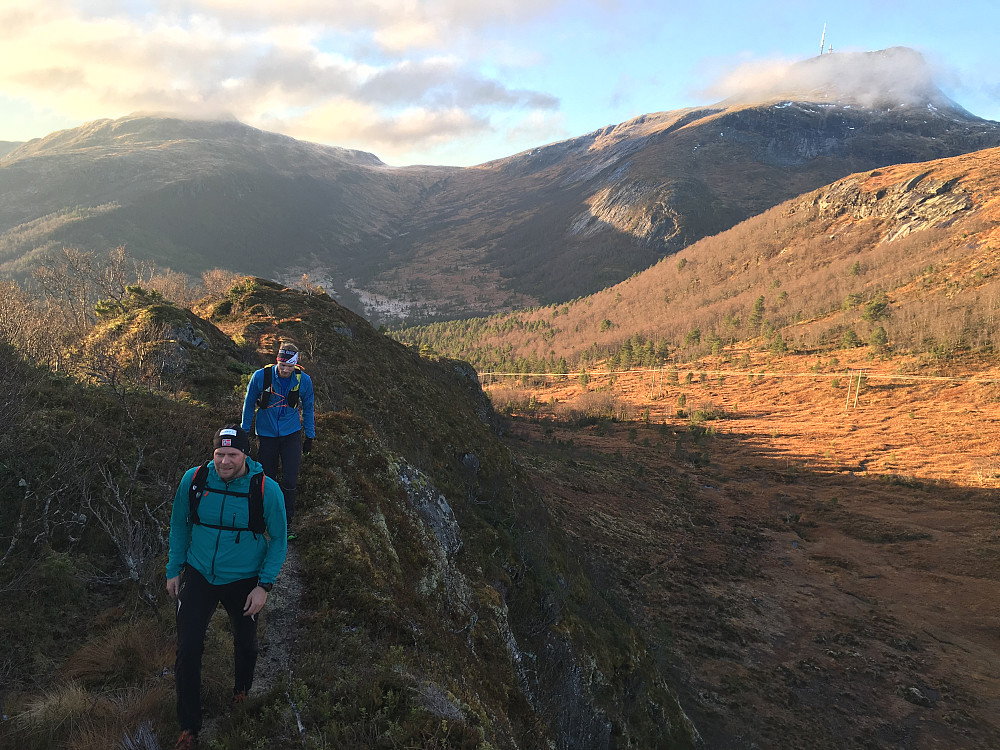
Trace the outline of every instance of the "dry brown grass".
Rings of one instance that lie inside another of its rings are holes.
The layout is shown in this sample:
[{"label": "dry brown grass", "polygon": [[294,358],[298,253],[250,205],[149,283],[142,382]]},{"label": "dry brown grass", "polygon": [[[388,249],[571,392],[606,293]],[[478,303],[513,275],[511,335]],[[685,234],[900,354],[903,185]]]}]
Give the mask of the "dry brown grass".
[{"label": "dry brown grass", "polygon": [[[903,734],[913,749],[1000,747],[1000,678],[995,634],[1000,626],[1000,526],[995,491],[1000,485],[996,424],[1000,424],[1000,367],[991,359],[967,360],[948,371],[931,359],[909,358],[871,362],[857,349],[809,357],[770,358],[752,351],[742,369],[717,357],[681,365],[681,382],[651,385],[651,373],[617,373],[613,395],[650,422],[583,427],[554,420],[584,394],[573,380],[531,389],[546,421],[514,419],[510,443],[535,469],[546,500],[608,579],[610,592],[631,609],[671,665],[681,699],[710,746],[727,747],[736,735],[769,747],[894,748]],[[696,425],[690,411],[714,409],[719,418]],[[688,416],[676,417],[677,397],[684,394]],[[710,373],[685,385],[685,371]],[[868,370],[856,402],[857,371]]]},{"label": "dry brown grass", "polygon": [[69,658],[63,666],[62,674],[65,679],[86,685],[125,685],[157,675],[174,661],[174,645],[151,621],[140,621],[116,627],[86,644]]},{"label": "dry brown grass", "polygon": [[78,682],[71,681],[46,692],[29,703],[13,720],[21,727],[26,747],[65,747],[71,750],[106,750],[118,747],[126,735],[134,734],[152,718],[164,721],[164,708],[170,705],[170,686],[159,684],[92,693]]}]

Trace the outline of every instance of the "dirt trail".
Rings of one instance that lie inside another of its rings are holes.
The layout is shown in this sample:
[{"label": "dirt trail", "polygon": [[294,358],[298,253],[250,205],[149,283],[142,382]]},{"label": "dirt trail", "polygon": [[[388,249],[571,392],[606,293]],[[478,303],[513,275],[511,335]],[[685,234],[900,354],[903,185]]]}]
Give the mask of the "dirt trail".
[{"label": "dirt trail", "polygon": [[286,560],[275,586],[270,594],[260,640],[260,650],[255,675],[253,692],[257,693],[267,691],[283,677],[288,677],[291,672],[294,644],[297,638],[297,623],[303,589],[302,571],[297,549],[292,542],[288,548]]},{"label": "dirt trail", "polygon": [[[282,570],[265,606],[258,632],[259,651],[251,697],[268,691],[283,679],[291,681],[295,642],[297,638],[297,624],[303,590],[302,570],[297,548],[291,542]],[[216,733],[220,718],[206,715],[199,739],[206,745]],[[226,617],[221,608],[216,612],[215,617]]]}]

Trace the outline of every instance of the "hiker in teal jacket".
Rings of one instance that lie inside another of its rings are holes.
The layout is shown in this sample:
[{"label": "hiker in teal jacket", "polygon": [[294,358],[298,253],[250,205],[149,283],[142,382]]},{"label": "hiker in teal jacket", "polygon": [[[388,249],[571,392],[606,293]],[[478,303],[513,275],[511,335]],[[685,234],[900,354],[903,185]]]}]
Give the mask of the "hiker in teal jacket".
[{"label": "hiker in teal jacket", "polygon": [[258,458],[266,474],[280,483],[284,496],[289,541],[297,537],[291,530],[297,492],[297,482],[302,456],[309,454],[315,434],[314,409],[314,393],[312,380],[299,366],[299,348],[290,342],[280,342],[275,364],[256,371],[249,380],[243,407],[241,428],[249,433],[256,414],[255,429],[258,440]]},{"label": "hiker in teal jacket", "polygon": [[[187,470],[175,494],[171,516],[166,589],[177,602],[176,616],[178,637],[175,670],[178,717],[182,732],[176,748],[195,748],[201,724],[201,667],[205,636],[209,622],[220,601],[228,613],[233,630],[235,663],[234,702],[242,702],[251,686],[257,658],[257,614],[262,610],[286,557],[287,531],[282,493],[277,483],[265,476],[259,463],[249,458],[249,435],[237,425],[228,425],[215,433],[213,458],[199,477],[199,466]],[[202,491],[195,510],[191,499],[200,483]]]}]

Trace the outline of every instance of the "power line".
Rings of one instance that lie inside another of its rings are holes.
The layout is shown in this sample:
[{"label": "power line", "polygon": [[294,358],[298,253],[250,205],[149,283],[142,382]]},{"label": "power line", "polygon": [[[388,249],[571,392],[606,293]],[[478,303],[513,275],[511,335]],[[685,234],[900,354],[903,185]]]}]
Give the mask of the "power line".
[{"label": "power line", "polygon": [[[585,374],[590,377],[595,377],[641,373],[663,373],[663,368],[644,368],[612,372],[597,370],[560,373],[546,372],[509,372],[487,371],[478,373],[481,380],[483,376],[498,377],[578,377]],[[677,372],[691,373],[693,375],[735,376],[744,375],[813,378],[826,377],[833,378],[846,377],[849,371],[829,372],[825,373],[737,370],[691,370],[684,368],[677,368]],[[1000,383],[1000,376],[993,378],[960,377],[952,376],[934,376],[876,373],[865,371],[865,380],[900,380],[975,383]]]}]

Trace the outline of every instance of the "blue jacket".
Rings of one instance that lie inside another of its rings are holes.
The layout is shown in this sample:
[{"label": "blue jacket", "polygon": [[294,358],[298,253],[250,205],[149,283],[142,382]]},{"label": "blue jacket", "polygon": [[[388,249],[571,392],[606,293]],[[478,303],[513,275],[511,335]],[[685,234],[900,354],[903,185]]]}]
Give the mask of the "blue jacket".
[{"label": "blue jacket", "polygon": [[298,408],[288,407],[287,398],[296,381],[294,372],[289,378],[279,378],[275,364],[271,365],[272,373],[271,386],[274,392],[269,395],[269,403],[264,409],[257,409],[257,402],[264,386],[264,368],[257,370],[250,379],[244,401],[241,428],[249,432],[256,412],[256,420],[255,431],[257,435],[268,437],[281,437],[298,432],[304,428],[306,437],[315,438],[314,407],[314,391],[310,376],[302,371],[299,389],[299,404],[302,410],[300,415]]},{"label": "blue jacket", "polygon": [[[267,477],[264,482],[263,503],[267,535],[216,529],[191,523],[189,493],[197,467],[192,467],[185,474],[175,494],[171,516],[168,559],[166,573],[168,579],[179,575],[185,563],[196,569],[214,586],[254,577],[265,583],[273,583],[282,567],[287,551],[287,527],[283,494],[278,483]],[[249,492],[250,477],[263,471],[259,463],[247,457],[248,473],[227,483],[216,472],[213,461],[209,462],[205,491],[198,506],[198,517],[207,523],[246,528],[249,522],[248,499],[210,491],[216,489],[237,493]]]}]

